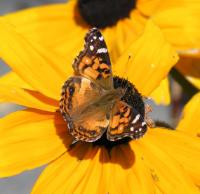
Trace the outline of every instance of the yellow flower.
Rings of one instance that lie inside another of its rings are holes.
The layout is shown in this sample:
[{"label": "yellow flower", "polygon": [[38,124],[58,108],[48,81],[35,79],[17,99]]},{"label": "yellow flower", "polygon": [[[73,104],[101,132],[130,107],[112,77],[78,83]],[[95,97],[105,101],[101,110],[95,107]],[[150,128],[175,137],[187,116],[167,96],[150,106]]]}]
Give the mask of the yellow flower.
[{"label": "yellow flower", "polygon": [[200,120],[198,119],[200,116],[200,108],[199,110],[200,104],[200,93],[197,93],[188,103],[185,107],[183,113],[182,118],[177,127],[178,130],[186,132],[192,135],[200,137]]},{"label": "yellow flower", "polygon": [[[131,8],[129,17],[118,19],[114,20],[119,21],[112,26],[108,26],[101,30],[107,42],[112,60],[115,63],[126,47],[140,35],[149,17],[152,18],[157,25],[161,28],[166,38],[172,43],[176,50],[181,51],[184,55],[191,52],[190,57],[194,55],[199,57],[200,39],[199,31],[200,5],[199,1],[183,0],[168,1],[158,0],[147,0],[127,1],[123,0],[117,3],[129,3]],[[81,0],[72,0],[67,3],[55,4],[34,8],[4,16],[9,22],[13,24],[18,32],[22,33],[25,37],[41,44],[56,52],[64,57],[74,58],[77,53],[77,49],[81,50],[83,37],[90,27],[89,23],[95,26],[95,21],[90,22],[92,18],[97,22],[96,26],[101,24],[97,21],[98,17],[92,17],[88,18],[88,22],[84,21],[80,14],[80,12],[77,6],[77,2],[81,2],[85,6],[86,2]],[[170,98],[168,90],[169,86],[168,80],[166,79],[161,82],[159,87],[150,95],[159,103],[170,103]],[[111,7],[105,6],[107,12],[111,13],[117,6],[113,2]],[[106,23],[110,18],[114,17],[113,14],[108,17],[104,16],[104,13],[100,12],[99,15],[104,17],[103,23]],[[92,3],[95,1],[88,1],[90,5],[89,10],[85,11],[87,13],[101,8],[94,9]],[[136,2],[135,8],[131,5]],[[197,51],[192,53],[191,49]],[[116,16],[120,15],[120,11]],[[84,10],[81,13],[83,14]]]},{"label": "yellow flower", "polygon": [[[0,81],[0,100],[4,102],[10,101],[27,107],[27,109],[9,114],[0,120],[0,177],[6,177],[49,163],[39,178],[31,193],[92,193],[109,193],[113,194],[118,193],[150,194],[157,193],[175,194],[180,193],[199,193],[200,177],[199,154],[200,148],[199,139],[177,131],[157,128],[148,130],[143,138],[124,144],[114,146],[109,153],[104,145],[95,145],[91,143],[79,143],[73,149],[68,149],[72,139],[67,130],[66,125],[58,111],[58,104],[62,84],[72,72],[71,64],[58,55],[52,53],[38,44],[25,38],[1,18],[0,23],[0,53],[3,59],[13,70],[8,76],[3,77]],[[176,54],[164,38],[161,32],[150,20],[146,26],[142,35],[131,44],[113,67],[113,73],[122,77],[126,68],[126,76],[142,94],[147,96],[153,91],[177,60]],[[130,55],[134,57],[129,61],[130,65],[127,67],[127,60]]]}]

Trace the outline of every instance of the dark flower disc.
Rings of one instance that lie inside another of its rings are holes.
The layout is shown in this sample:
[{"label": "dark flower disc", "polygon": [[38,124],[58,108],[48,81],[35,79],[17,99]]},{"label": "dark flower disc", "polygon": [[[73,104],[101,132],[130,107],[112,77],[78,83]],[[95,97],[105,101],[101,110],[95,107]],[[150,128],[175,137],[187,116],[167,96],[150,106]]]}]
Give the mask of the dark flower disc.
[{"label": "dark flower disc", "polygon": [[99,28],[103,28],[114,25],[115,24],[121,19],[129,17],[131,10],[135,8],[136,2],[136,0],[79,0],[78,2],[78,6],[80,13],[83,18],[89,25],[94,26]]}]

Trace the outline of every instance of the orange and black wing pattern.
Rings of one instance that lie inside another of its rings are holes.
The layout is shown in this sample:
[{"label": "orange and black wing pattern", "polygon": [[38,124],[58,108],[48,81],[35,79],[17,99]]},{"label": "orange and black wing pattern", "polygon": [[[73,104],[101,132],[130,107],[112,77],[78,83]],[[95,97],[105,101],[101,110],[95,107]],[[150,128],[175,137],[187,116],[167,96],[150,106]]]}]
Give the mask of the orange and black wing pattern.
[{"label": "orange and black wing pattern", "polygon": [[73,67],[76,75],[81,75],[90,79],[94,81],[98,84],[105,89],[112,89],[113,87],[113,82],[111,65],[110,58],[109,56],[107,47],[103,37],[100,31],[96,28],[92,28],[85,37],[85,41],[84,50],[80,52],[79,56],[76,58],[73,64]]},{"label": "orange and black wing pattern", "polygon": [[139,138],[144,135],[147,130],[147,125],[146,123],[140,114],[132,107],[127,104],[123,101],[118,101],[114,106],[111,112],[110,125],[108,130],[107,131],[107,136],[108,140],[113,141],[115,141],[121,139],[125,137],[129,137],[133,139],[135,139]]},{"label": "orange and black wing pattern", "polygon": [[107,114],[110,110],[109,106],[102,107],[102,106],[97,107],[92,104],[98,100],[102,93],[101,89],[95,83],[88,79],[83,77],[75,76],[68,79],[65,83],[62,89],[62,93],[60,103],[60,109],[63,116],[67,123],[68,128],[70,133],[78,140],[86,141],[87,142],[91,142],[95,141],[100,138],[109,126],[109,118]]}]

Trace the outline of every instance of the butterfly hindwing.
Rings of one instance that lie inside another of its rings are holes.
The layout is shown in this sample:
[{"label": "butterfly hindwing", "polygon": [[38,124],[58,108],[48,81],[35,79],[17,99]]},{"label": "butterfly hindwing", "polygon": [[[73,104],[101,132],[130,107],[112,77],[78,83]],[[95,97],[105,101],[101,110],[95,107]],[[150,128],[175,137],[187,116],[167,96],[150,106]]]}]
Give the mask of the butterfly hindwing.
[{"label": "butterfly hindwing", "polygon": [[62,96],[60,102],[60,109],[62,114],[64,118],[67,122],[69,131],[77,140],[80,140],[90,142],[94,141],[100,138],[103,134],[107,128],[109,124],[109,117],[107,117],[107,114],[110,110],[109,106],[94,106],[95,102],[99,99],[102,94],[101,88],[97,86],[93,81],[83,77],[75,76],[68,79],[65,83],[62,90]]},{"label": "butterfly hindwing", "polygon": [[115,141],[121,139],[125,137],[130,137],[134,139],[136,139],[142,136],[143,136],[147,129],[147,127],[146,123],[140,114],[132,107],[123,101],[119,101],[117,102],[116,102],[112,109],[110,119],[110,125],[108,130],[107,131],[107,138],[111,141]]},{"label": "butterfly hindwing", "polygon": [[92,28],[86,36],[85,39],[85,44],[84,49],[75,60],[73,65],[74,71],[75,69],[75,74],[81,75],[90,79],[91,79],[97,83],[102,87],[105,89],[109,89],[113,88],[113,84],[112,73],[110,58],[108,52],[106,44],[102,35],[100,31],[96,28]]}]

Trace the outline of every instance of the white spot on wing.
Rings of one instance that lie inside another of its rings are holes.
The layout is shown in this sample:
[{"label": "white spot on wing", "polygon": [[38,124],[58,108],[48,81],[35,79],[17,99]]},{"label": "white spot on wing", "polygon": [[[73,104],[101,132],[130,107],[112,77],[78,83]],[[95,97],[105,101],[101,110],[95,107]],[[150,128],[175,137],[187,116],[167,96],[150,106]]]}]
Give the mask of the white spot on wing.
[{"label": "white spot on wing", "polygon": [[104,39],[103,36],[99,37],[100,42],[101,41],[105,40]]},{"label": "white spot on wing", "polygon": [[105,48],[101,48],[97,50],[97,53],[107,53],[107,49]]},{"label": "white spot on wing", "polygon": [[94,46],[90,45],[90,50],[93,51],[94,50]]},{"label": "white spot on wing", "polygon": [[131,131],[133,132],[134,131],[134,127],[131,127],[130,130]]},{"label": "white spot on wing", "polygon": [[134,124],[139,120],[140,116],[140,114],[137,114],[135,118],[132,122]]},{"label": "white spot on wing", "polygon": [[97,37],[96,36],[93,37],[96,41]]},{"label": "white spot on wing", "polygon": [[145,126],[146,124],[146,122],[142,122],[142,126]]}]

